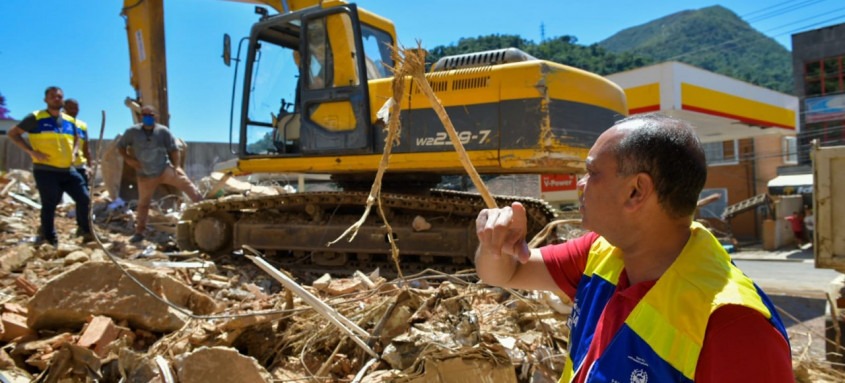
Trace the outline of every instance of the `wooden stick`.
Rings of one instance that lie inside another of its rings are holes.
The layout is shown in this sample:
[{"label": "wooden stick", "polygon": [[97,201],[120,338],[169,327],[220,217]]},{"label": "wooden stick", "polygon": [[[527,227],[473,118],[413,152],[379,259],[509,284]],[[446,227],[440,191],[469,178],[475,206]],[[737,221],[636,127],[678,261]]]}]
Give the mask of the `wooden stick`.
[{"label": "wooden stick", "polygon": [[17,194],[9,191],[8,195],[12,197],[12,198],[29,206],[35,209],[39,209],[40,210],[42,206],[38,203],[22,195]]},{"label": "wooden stick", "polygon": [[232,172],[226,172],[220,180],[215,183],[215,184],[204,196],[206,199],[211,198],[221,190],[225,185],[228,180],[233,176]]},{"label": "wooden stick", "polygon": [[359,371],[355,376],[351,382],[352,383],[360,383],[365,376],[370,367],[375,364],[379,360],[375,358],[373,358],[363,365]]},{"label": "wooden stick", "polygon": [[437,97],[425,77],[424,70],[424,58],[420,52],[421,50],[415,51],[406,51],[405,61],[405,65],[409,67],[409,71],[417,84],[429,100],[432,108],[436,113],[440,119],[457,153],[463,166],[488,208],[498,208],[497,204],[471,162],[458,136],[451,120],[441,102]]},{"label": "wooden stick", "polygon": [[531,240],[528,245],[529,248],[535,248],[539,245],[546,240],[551,233],[553,229],[562,224],[580,224],[582,219],[561,219],[550,222],[538,233]]},{"label": "wooden stick", "polygon": [[176,381],[174,377],[170,368],[169,364],[165,358],[158,354],[154,359],[156,365],[161,373],[162,379],[165,383],[175,383]]},{"label": "wooden stick", "polygon": [[[290,278],[259,257],[245,254],[245,256],[291,291],[296,294],[319,313],[344,332],[369,355],[375,358],[379,358],[378,354],[359,337],[359,335],[370,339],[371,335],[356,324],[329,306],[324,302],[303,288]],[[256,254],[259,254],[256,250],[244,245],[244,248]]]},{"label": "wooden stick", "polygon": [[14,178],[11,178],[10,182],[0,190],[0,197],[5,197],[10,191],[18,182],[18,180]]},{"label": "wooden stick", "polygon": [[[98,141],[97,144],[97,160],[94,164],[92,171],[93,174],[90,183],[93,184],[94,178],[96,178],[99,163],[102,161],[103,141],[104,132],[106,123],[106,114],[105,110],[101,110],[101,123]],[[109,197],[115,197],[114,195]]]},{"label": "wooden stick", "polygon": [[378,201],[378,212],[384,223],[393,260],[399,277],[403,278],[399,260],[399,250],[394,239],[393,231],[381,206],[380,194],[383,176],[389,165],[389,159],[394,143],[398,142],[400,129],[401,100],[404,96],[405,78],[407,71],[398,53],[398,48],[394,46],[392,52],[394,60],[397,64],[397,68],[393,68],[394,76],[392,83],[393,97],[385,101],[385,107],[389,108],[390,112],[385,143],[377,174],[366,202],[365,210],[360,219],[347,229],[337,238],[326,245],[330,246],[349,235],[349,243],[354,239],[358,231],[364,224],[374,204]]},{"label": "wooden stick", "polygon": [[839,325],[839,312],[836,300],[832,299],[829,293],[825,293],[831,311],[832,321],[835,337],[834,342],[837,348],[837,352],[840,352],[840,350],[845,350],[842,345],[841,338],[841,329]]}]

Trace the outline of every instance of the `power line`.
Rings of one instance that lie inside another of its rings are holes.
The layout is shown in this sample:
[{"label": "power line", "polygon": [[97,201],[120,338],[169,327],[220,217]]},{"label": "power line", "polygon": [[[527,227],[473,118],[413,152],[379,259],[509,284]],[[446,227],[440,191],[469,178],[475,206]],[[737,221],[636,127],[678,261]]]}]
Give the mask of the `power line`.
[{"label": "power line", "polygon": [[[668,61],[678,59],[685,56],[701,52],[707,50],[726,46],[732,43],[736,43],[742,40],[745,40],[732,49],[736,50],[745,45],[750,46],[758,36],[757,35],[739,37],[713,45],[702,47],[698,49],[663,59]],[[776,37],[807,29],[814,26],[831,22],[845,17],[845,15],[841,15],[808,25],[803,26],[793,30],[772,36],[772,37]],[[798,22],[791,22],[766,31],[761,33],[764,35],[758,37],[770,37],[765,35],[773,30],[797,23]],[[823,15],[829,15],[831,12],[824,12],[810,18],[809,19],[816,18]]]},{"label": "power line", "polygon": [[787,4],[799,0],[789,0],[777,4],[759,9],[755,11],[753,11],[741,16],[743,18],[744,18],[753,14],[761,12],[779,7],[779,6]]},{"label": "power line", "polygon": [[750,23],[761,21],[787,13],[791,12],[795,10],[825,1],[826,0],[808,0],[801,3],[793,5],[793,6],[779,10],[770,12],[759,16],[750,18],[747,22]]},{"label": "power line", "polygon": [[[688,52],[663,59],[666,60],[672,60],[681,58],[685,56],[706,50],[716,48],[730,44],[744,39],[748,39],[747,43],[751,44],[756,36],[749,36],[745,37],[738,37],[715,45],[707,46]],[[791,6],[787,8],[778,10],[779,13],[770,15],[766,17],[758,17],[757,21],[794,11],[823,1],[825,0],[805,0],[802,2]],[[746,16],[760,12],[774,9],[793,2],[797,0],[789,0],[770,7],[763,8],[745,15]],[[836,17],[817,23],[803,26],[796,30],[776,35],[777,36],[808,28],[820,24],[839,19]],[[764,36],[771,31],[782,28],[786,26],[794,24],[798,22],[791,22],[762,33]],[[811,19],[830,14],[830,12],[822,12],[808,19]],[[751,21],[744,20],[750,27]],[[739,49],[741,45],[734,48],[732,49]],[[752,27],[752,29],[757,30]]]},{"label": "power line", "polygon": [[778,26],[767,30],[765,33],[768,33],[778,29],[793,25],[821,17],[830,15],[829,11],[828,13],[817,14],[817,15],[809,17],[799,20]]},{"label": "power line", "polygon": [[801,31],[803,31],[809,28],[820,25],[824,24],[828,24],[838,20],[841,19],[845,19],[845,15],[841,15],[836,17],[818,22],[813,24],[807,25],[791,31],[785,33],[792,34]]}]

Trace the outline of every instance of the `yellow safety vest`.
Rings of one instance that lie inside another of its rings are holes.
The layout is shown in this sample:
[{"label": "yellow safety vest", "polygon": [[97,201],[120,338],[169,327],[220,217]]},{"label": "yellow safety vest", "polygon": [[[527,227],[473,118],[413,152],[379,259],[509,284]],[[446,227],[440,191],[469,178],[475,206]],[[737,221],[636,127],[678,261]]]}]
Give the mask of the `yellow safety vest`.
[{"label": "yellow safety vest", "polygon": [[76,128],[73,117],[63,113],[60,114],[60,119],[55,118],[45,110],[33,112],[36,122],[36,128],[28,132],[30,144],[34,150],[47,154],[49,158],[43,161],[33,159],[34,164],[45,165],[58,168],[71,168],[73,157],[73,152],[74,136]]},{"label": "yellow safety vest", "polygon": [[698,223],[692,223],[691,237],[677,259],[635,307],[607,348],[592,366],[583,366],[584,361],[600,316],[614,292],[624,266],[621,251],[600,237],[591,247],[586,268],[579,283],[569,323],[571,330],[568,356],[560,382],[571,382],[579,368],[589,368],[586,382],[693,382],[710,315],[721,306],[732,304],[745,306],[760,312],[788,340],[785,329],[773,305],[762,291],[733,264],[721,245],[711,233]]},{"label": "yellow safety vest", "polygon": [[82,167],[88,163],[87,154],[84,150],[83,143],[89,139],[87,125],[84,121],[78,119],[74,119],[77,129],[78,139],[76,145],[76,151],[73,163],[73,167]]}]

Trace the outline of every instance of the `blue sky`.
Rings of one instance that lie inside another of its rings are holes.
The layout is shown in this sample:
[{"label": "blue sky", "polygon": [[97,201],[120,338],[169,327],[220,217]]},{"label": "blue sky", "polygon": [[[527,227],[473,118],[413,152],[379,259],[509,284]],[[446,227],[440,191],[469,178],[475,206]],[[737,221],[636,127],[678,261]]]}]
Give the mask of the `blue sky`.
[{"label": "blue sky", "polygon": [[[135,94],[129,83],[129,56],[124,21],[120,16],[121,0],[1,0],[0,5],[0,89],[12,117],[19,119],[31,111],[43,108],[43,91],[47,86],[58,85],[64,89],[66,97],[78,98],[81,108],[80,117],[88,122],[92,137],[98,137],[102,109],[107,115],[105,138],[113,138],[131,124],[131,115],[122,100]],[[791,50],[791,33],[845,22],[845,6],[839,0],[738,0],[717,2],[693,0],[683,1],[592,1],[532,0],[510,1],[432,0],[415,2],[398,0],[359,0],[357,5],[394,21],[400,44],[413,47],[419,39],[425,48],[455,43],[459,38],[493,34],[515,34],[532,41],[540,41],[542,24],[547,38],[573,34],[582,45],[598,42],[619,31],[680,11],[720,4],[741,16],[755,28]],[[253,5],[219,0],[164,0],[166,41],[171,120],[170,125],[176,135],[190,141],[227,142],[233,67],[226,67],[221,59],[223,33],[229,33],[235,41],[247,34],[251,24],[257,20]]]}]

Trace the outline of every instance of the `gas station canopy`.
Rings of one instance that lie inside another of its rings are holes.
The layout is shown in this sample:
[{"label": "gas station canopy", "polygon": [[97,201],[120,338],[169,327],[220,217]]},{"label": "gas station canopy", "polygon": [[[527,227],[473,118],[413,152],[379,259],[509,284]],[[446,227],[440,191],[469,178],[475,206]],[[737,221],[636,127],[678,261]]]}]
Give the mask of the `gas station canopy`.
[{"label": "gas station canopy", "polygon": [[625,89],[630,114],[658,111],[687,121],[696,127],[700,140],[705,143],[725,141],[767,135],[795,135],[799,119],[799,101],[796,97],[753,85],[742,81],[677,62],[667,62],[659,64],[605,76]]},{"label": "gas station canopy", "polygon": [[795,174],[793,175],[781,175],[774,178],[768,182],[767,186],[771,195],[811,194],[813,190],[813,174]]}]

